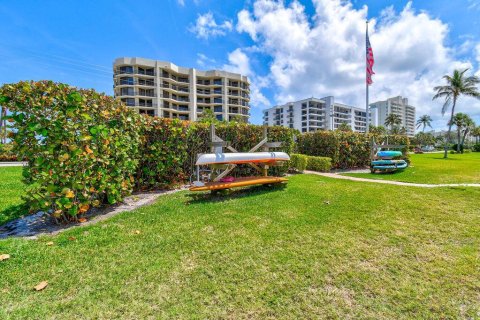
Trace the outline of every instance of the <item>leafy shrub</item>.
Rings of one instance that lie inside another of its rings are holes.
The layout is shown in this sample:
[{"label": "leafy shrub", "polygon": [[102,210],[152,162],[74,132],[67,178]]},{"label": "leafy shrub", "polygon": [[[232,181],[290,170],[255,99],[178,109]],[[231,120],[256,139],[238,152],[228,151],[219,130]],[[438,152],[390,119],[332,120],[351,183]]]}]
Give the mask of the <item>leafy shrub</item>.
[{"label": "leafy shrub", "polygon": [[473,145],[472,150],[475,152],[480,152],[480,143],[476,143],[478,144]]},{"label": "leafy shrub", "polygon": [[328,157],[327,157],[308,156],[307,165],[307,169],[310,170],[320,172],[327,172],[331,170],[332,164],[332,159]]},{"label": "leafy shrub", "polygon": [[14,131],[10,134],[13,141],[13,151],[20,157],[28,159],[28,165],[23,172],[24,180],[28,185],[24,198],[31,210],[48,210],[55,218],[67,221],[76,220],[78,215],[84,213],[91,207],[106,203],[113,204],[121,200],[132,191],[137,162],[138,147],[140,141],[138,128],[142,126],[143,117],[128,109],[119,101],[93,90],[81,90],[70,86],[49,81],[31,82],[4,85],[0,90],[0,103],[8,108],[12,113],[8,120],[13,123]]},{"label": "leafy shrub", "polygon": [[140,190],[164,188],[186,181],[189,173],[184,171],[184,164],[188,161],[189,151],[189,145],[186,143],[189,132],[189,124],[184,121],[153,117],[146,117],[144,127],[142,128],[141,137],[142,142],[139,151],[138,158],[139,164],[135,180],[136,188]]},{"label": "leafy shrub", "polygon": [[13,145],[11,144],[0,144],[0,162],[5,161],[5,162],[14,161],[18,161],[18,159],[16,155],[13,151]]},{"label": "leafy shrub", "polygon": [[470,153],[473,151],[470,149],[464,149],[463,153]]},{"label": "leafy shrub", "polygon": [[289,168],[293,171],[299,172],[303,172],[307,167],[308,156],[300,154],[291,154],[290,157]]},{"label": "leafy shrub", "polygon": [[307,155],[328,157],[332,159],[332,168],[342,168],[342,169],[368,166],[370,162],[371,145],[374,137],[377,144],[392,144],[405,146],[402,151],[404,159],[408,160],[408,151],[410,143],[409,138],[403,135],[390,135],[386,136],[376,135],[353,132],[329,131],[317,131],[315,132],[305,133],[298,137],[297,144],[297,148],[298,152]]}]

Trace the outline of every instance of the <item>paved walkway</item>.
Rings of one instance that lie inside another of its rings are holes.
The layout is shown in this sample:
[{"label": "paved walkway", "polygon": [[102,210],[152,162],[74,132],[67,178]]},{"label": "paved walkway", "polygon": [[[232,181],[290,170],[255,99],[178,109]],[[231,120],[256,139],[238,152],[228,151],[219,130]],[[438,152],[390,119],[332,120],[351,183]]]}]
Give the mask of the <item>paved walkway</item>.
[{"label": "paved walkway", "polygon": [[337,173],[327,173],[311,171],[305,170],[304,172],[308,174],[314,174],[322,176],[331,178],[347,180],[372,183],[385,184],[404,186],[415,187],[429,188],[444,187],[480,187],[480,184],[473,183],[457,184],[427,184],[411,183],[395,181],[383,180],[379,180],[346,176],[341,175]]}]

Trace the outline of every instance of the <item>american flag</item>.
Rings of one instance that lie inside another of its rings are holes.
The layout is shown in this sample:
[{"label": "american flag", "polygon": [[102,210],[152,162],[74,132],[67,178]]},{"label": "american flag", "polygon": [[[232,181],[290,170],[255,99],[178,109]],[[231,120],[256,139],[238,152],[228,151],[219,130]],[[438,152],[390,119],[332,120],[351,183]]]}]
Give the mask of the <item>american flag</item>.
[{"label": "american flag", "polygon": [[368,34],[368,30],[367,29],[366,38],[366,81],[369,86],[373,83],[372,79],[372,75],[376,73],[373,70],[374,60],[373,51],[370,43]]}]

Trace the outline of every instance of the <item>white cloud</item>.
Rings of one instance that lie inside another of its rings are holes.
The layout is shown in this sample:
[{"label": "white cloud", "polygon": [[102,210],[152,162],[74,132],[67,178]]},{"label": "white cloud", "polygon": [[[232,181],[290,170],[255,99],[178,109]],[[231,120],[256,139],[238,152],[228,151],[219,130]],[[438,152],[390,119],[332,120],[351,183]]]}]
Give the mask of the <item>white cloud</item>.
[{"label": "white cloud", "polygon": [[268,107],[270,104],[269,100],[261,93],[261,89],[267,86],[268,80],[264,77],[260,77],[255,74],[252,70],[249,58],[245,52],[241,49],[237,49],[229,53],[228,58],[229,63],[224,65],[222,69],[228,71],[232,72],[239,73],[248,77],[250,82],[250,96],[252,105],[258,107]]},{"label": "white cloud", "polygon": [[[271,59],[268,77],[274,85],[276,102],[280,103],[312,96],[321,97],[333,94],[338,101],[364,107],[365,91],[365,22],[368,10],[366,6],[356,10],[350,2],[341,0],[313,0],[315,11],[314,16],[308,16],[303,6],[295,0],[286,5],[283,1],[263,0],[255,0],[252,10],[243,10],[238,13],[237,31],[248,33],[261,52]],[[409,2],[400,13],[389,7],[385,8],[377,19],[370,20],[370,36],[375,58],[373,85],[370,89],[371,102],[393,96],[402,95],[409,98],[410,103],[416,106],[418,115],[429,113],[436,119],[441,119],[441,101],[432,101],[433,87],[442,84],[442,75],[451,73],[453,69],[472,67],[472,62],[457,60],[454,49],[446,46],[445,42],[449,32],[448,25],[424,12],[416,12]],[[462,98],[458,105],[460,111],[480,114],[480,102]]]},{"label": "white cloud", "polygon": [[210,58],[204,54],[200,53],[198,53],[197,56],[197,63],[200,67],[205,68],[209,68],[216,63],[216,60],[211,58]]},{"label": "white cloud", "polygon": [[195,34],[198,38],[207,39],[213,37],[222,36],[233,29],[233,25],[232,21],[228,20],[223,21],[223,23],[219,24],[216,22],[211,12],[198,16],[195,24],[189,28],[189,31]]},{"label": "white cloud", "polygon": [[185,0],[177,0],[178,4],[183,7],[184,5],[185,7]]},{"label": "white cloud", "polygon": [[468,0],[469,5],[468,5],[467,9],[470,10],[480,9],[480,1],[478,0]]}]

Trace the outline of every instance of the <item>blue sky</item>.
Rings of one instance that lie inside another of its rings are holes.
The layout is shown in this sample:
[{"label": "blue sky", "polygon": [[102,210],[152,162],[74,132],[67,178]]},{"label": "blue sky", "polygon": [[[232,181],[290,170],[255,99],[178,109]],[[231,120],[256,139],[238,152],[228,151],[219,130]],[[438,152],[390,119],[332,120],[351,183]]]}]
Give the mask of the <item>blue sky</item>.
[{"label": "blue sky", "polygon": [[[430,113],[434,116],[436,129],[443,127],[445,120],[439,113],[441,102],[431,102],[429,86],[441,83],[441,76],[456,66],[466,66],[479,73],[480,53],[480,0],[434,1],[367,1],[344,2],[327,0],[278,1],[190,0],[132,1],[25,1],[0,1],[0,15],[2,19],[0,55],[0,84],[30,79],[50,79],[112,94],[112,61],[118,56],[136,56],[171,61],[178,65],[196,67],[200,69],[221,68],[248,73],[256,90],[253,94],[251,123],[261,123],[261,110],[268,106],[308,96],[336,95],[338,101],[359,105],[364,98],[362,89],[348,90],[357,81],[359,89],[363,87],[361,51],[363,29],[359,23],[368,8],[368,18],[374,19],[371,38],[377,66],[371,97],[381,99],[393,95],[403,94],[416,103],[420,113]],[[471,113],[480,124],[480,104],[467,99],[463,105],[459,103],[459,110]],[[308,53],[315,50],[330,52],[339,51],[332,56]],[[402,52],[401,45],[407,48],[410,42],[413,49]],[[418,45],[427,41],[432,41],[424,48]],[[203,26],[199,21],[202,16],[207,23]],[[309,36],[304,39],[302,29]]]}]

